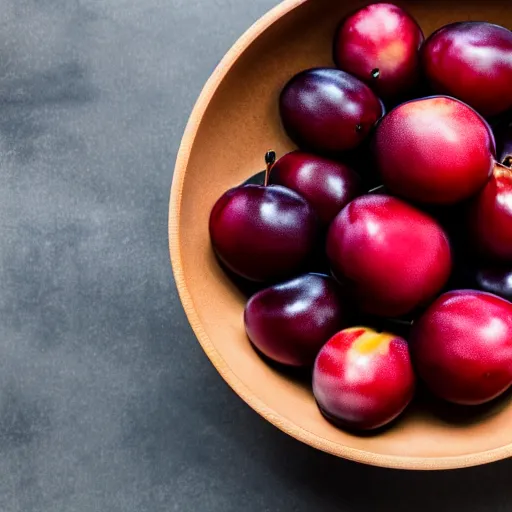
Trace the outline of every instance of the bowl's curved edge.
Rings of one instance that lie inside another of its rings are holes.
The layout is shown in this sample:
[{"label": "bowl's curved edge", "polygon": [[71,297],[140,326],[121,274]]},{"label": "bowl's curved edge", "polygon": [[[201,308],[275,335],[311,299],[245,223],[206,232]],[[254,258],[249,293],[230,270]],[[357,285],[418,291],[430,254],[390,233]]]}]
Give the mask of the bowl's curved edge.
[{"label": "bowl's curved edge", "polygon": [[273,23],[278,19],[308,0],[285,0],[268,12],[251,26],[235,43],[220,62],[204,86],[189,118],[179,149],[175,166],[170,196],[168,227],[170,257],[178,293],[188,319],[194,332],[207,356],[225,381],[246,403],[260,415],[282,431],[294,438],[310,446],[333,455],[350,460],[375,466],[397,469],[422,470],[447,470],[481,465],[512,457],[512,444],[487,451],[462,456],[425,458],[415,457],[390,456],[363,451],[338,444],[316,435],[298,426],[271,409],[249,390],[230,368],[215,348],[202,326],[184,276],[179,240],[180,236],[179,223],[183,185],[190,154],[198,128],[210,101],[219,85],[239,56]]}]

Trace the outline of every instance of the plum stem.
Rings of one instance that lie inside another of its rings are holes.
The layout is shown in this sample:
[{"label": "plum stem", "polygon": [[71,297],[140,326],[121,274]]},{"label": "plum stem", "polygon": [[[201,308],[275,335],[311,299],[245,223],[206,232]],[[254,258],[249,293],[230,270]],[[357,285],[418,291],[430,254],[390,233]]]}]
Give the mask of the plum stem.
[{"label": "plum stem", "polygon": [[385,190],[385,189],[384,185],[380,185],[371,189],[366,193],[370,194],[377,194]]},{"label": "plum stem", "polygon": [[275,163],[276,158],[276,154],[274,150],[269,150],[265,155],[265,160],[266,166],[265,173],[264,186],[266,187],[268,184],[270,176],[270,173]]},{"label": "plum stem", "polygon": [[371,77],[376,80],[377,79],[380,77],[380,69],[378,68],[376,68],[371,71]]}]

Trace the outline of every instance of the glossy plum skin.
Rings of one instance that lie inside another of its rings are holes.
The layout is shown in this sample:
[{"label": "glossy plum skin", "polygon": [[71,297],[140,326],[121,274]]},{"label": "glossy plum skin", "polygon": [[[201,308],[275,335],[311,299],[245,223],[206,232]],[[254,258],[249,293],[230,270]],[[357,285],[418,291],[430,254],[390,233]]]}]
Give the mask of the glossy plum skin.
[{"label": "glossy plum skin", "polygon": [[357,77],[366,83],[383,99],[399,97],[409,92],[417,83],[420,73],[420,56],[419,51],[424,39],[422,30],[413,18],[398,6],[386,3],[378,3],[367,6],[344,19],[338,28],[334,41],[334,61],[339,68]]},{"label": "glossy plum skin", "polygon": [[423,67],[426,75],[435,92],[454,96],[472,107],[486,117],[498,115],[512,107],[512,95],[510,87],[512,80],[512,32],[503,27],[483,22],[460,22],[443,27],[431,35],[424,44],[422,54]]},{"label": "glossy plum skin", "polygon": [[505,267],[495,267],[478,269],[475,274],[475,282],[479,289],[485,292],[491,293],[512,302],[512,265]]},{"label": "glossy plum skin", "polygon": [[321,350],[316,360],[313,373],[313,392],[319,407],[326,418],[337,425],[357,430],[371,430],[384,426],[402,413],[413,397],[415,385],[415,379],[407,343],[404,339],[391,334],[381,333],[362,327],[355,327],[337,333]]},{"label": "glossy plum skin", "polygon": [[330,226],[327,238],[327,253],[334,276],[352,291],[360,308],[364,313],[385,317],[397,317],[405,315],[435,296],[447,282],[451,271],[451,251],[448,239],[441,227],[430,217],[399,199],[383,195],[367,195],[356,199],[343,209]]},{"label": "glossy plum skin", "polygon": [[476,246],[480,253],[490,258],[498,260],[512,262],[512,170],[496,164],[493,175],[485,187],[474,200],[469,218],[469,228]]},{"label": "glossy plum skin", "polygon": [[383,116],[383,105],[370,88],[360,80],[340,70],[328,68],[314,68],[302,72],[294,76],[285,86],[280,96],[279,104],[282,123],[289,136],[300,148],[326,154],[333,154],[356,148],[366,138],[375,124]]},{"label": "glossy plum skin", "polygon": [[491,294],[470,290],[460,290],[446,293],[437,299],[413,326],[410,344],[414,364],[421,377],[434,394],[450,402],[465,405],[478,405],[494,399],[508,389],[512,383],[512,303]]},{"label": "glossy plum skin", "polygon": [[300,270],[312,253],[318,238],[319,223],[316,214],[307,201],[295,192],[280,186],[246,185],[228,190],[215,204],[210,215],[209,230],[213,248],[220,260],[233,272],[252,281],[271,281],[291,275]]},{"label": "glossy plum skin", "polygon": [[244,319],[247,335],[255,347],[266,356],[279,363],[297,367],[305,367],[312,366],[321,347],[337,332],[345,326],[349,315],[341,297],[338,286],[332,278],[316,274],[306,274],[263,290],[252,296],[245,308]]},{"label": "glossy plum skin", "polygon": [[385,185],[392,193],[410,200],[427,204],[453,204],[469,198],[483,188],[492,172],[496,150],[494,137],[489,126],[473,109],[455,99],[442,96],[437,96],[404,103],[389,113],[378,126],[374,140],[374,147],[377,166]]},{"label": "glossy plum skin", "polygon": [[344,206],[363,192],[361,180],[356,172],[342,163],[303,151],[293,151],[280,158],[273,167],[270,176],[270,183],[281,185],[294,190],[304,197],[315,210],[320,220],[324,225],[328,225]]}]

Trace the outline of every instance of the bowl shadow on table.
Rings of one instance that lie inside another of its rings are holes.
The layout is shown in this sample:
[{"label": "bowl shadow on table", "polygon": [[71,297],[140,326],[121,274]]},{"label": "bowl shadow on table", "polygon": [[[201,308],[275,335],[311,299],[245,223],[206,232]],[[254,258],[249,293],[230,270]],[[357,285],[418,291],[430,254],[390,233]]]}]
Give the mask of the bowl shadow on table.
[{"label": "bowl shadow on table", "polygon": [[[492,464],[460,470],[442,471],[401,471],[368,466],[341,459],[314,449],[295,440],[281,432],[259,417],[246,406],[244,411],[238,411],[236,422],[223,422],[222,428],[240,452],[245,454],[264,473],[271,474],[276,486],[294,490],[300,496],[306,496],[309,500],[304,502],[304,508],[294,508],[297,512],[311,509],[308,505],[313,500],[317,509],[326,512],[331,510],[356,511],[430,512],[434,510],[458,511],[501,510],[510,495],[510,473],[512,469],[512,461],[503,461]],[[254,443],[250,440],[258,438],[258,449],[254,450]],[[250,425],[250,433],[239,424]],[[489,410],[481,410],[479,414],[490,414]],[[208,420],[215,422],[215,417]]]},{"label": "bowl shadow on table", "polygon": [[[399,512],[443,510],[451,511],[466,510],[500,510],[510,497],[510,473],[512,469],[512,461],[508,460],[471,468],[447,471],[403,471],[367,466],[335,457],[298,442],[261,420],[252,422],[248,417],[243,423],[254,423],[254,430],[260,430],[258,437],[264,439],[257,454],[248,448],[248,454],[258,466],[263,466],[287,488],[300,489],[301,494],[313,495],[323,510],[374,510]],[[454,406],[432,396],[421,384],[411,409],[428,407],[441,421],[455,425],[474,423],[499,412],[511,398],[512,390],[490,403],[474,407]],[[277,371],[285,372],[288,377],[305,384],[311,373],[286,370],[258,354]],[[247,448],[247,441],[235,422],[223,425],[230,430],[228,434],[238,444],[241,451]],[[246,410],[244,415],[254,415],[254,411]],[[367,436],[378,435],[378,431],[363,435]],[[392,426],[401,420],[397,418]]]}]

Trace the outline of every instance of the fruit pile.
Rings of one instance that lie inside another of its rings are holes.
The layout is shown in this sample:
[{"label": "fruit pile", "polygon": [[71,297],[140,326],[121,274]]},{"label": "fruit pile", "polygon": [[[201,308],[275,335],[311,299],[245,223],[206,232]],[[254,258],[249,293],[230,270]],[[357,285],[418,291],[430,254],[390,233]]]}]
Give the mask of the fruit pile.
[{"label": "fruit pile", "polygon": [[277,159],[273,151],[266,153],[266,171],[227,192],[213,206],[209,226],[212,245],[221,266],[250,296],[243,315],[248,338],[262,358],[284,366],[312,368],[312,390],[323,416],[338,426],[353,430],[377,429],[397,418],[413,398],[418,377],[435,396],[454,404],[475,405],[494,400],[512,385],[512,290],[512,31],[486,22],[459,22],[442,27],[425,40],[421,27],[408,13],[393,4],[379,3],[365,7],[342,20],[336,32],[333,47],[335,67],[304,70],[285,83],[278,101],[282,126],[298,149]]}]

